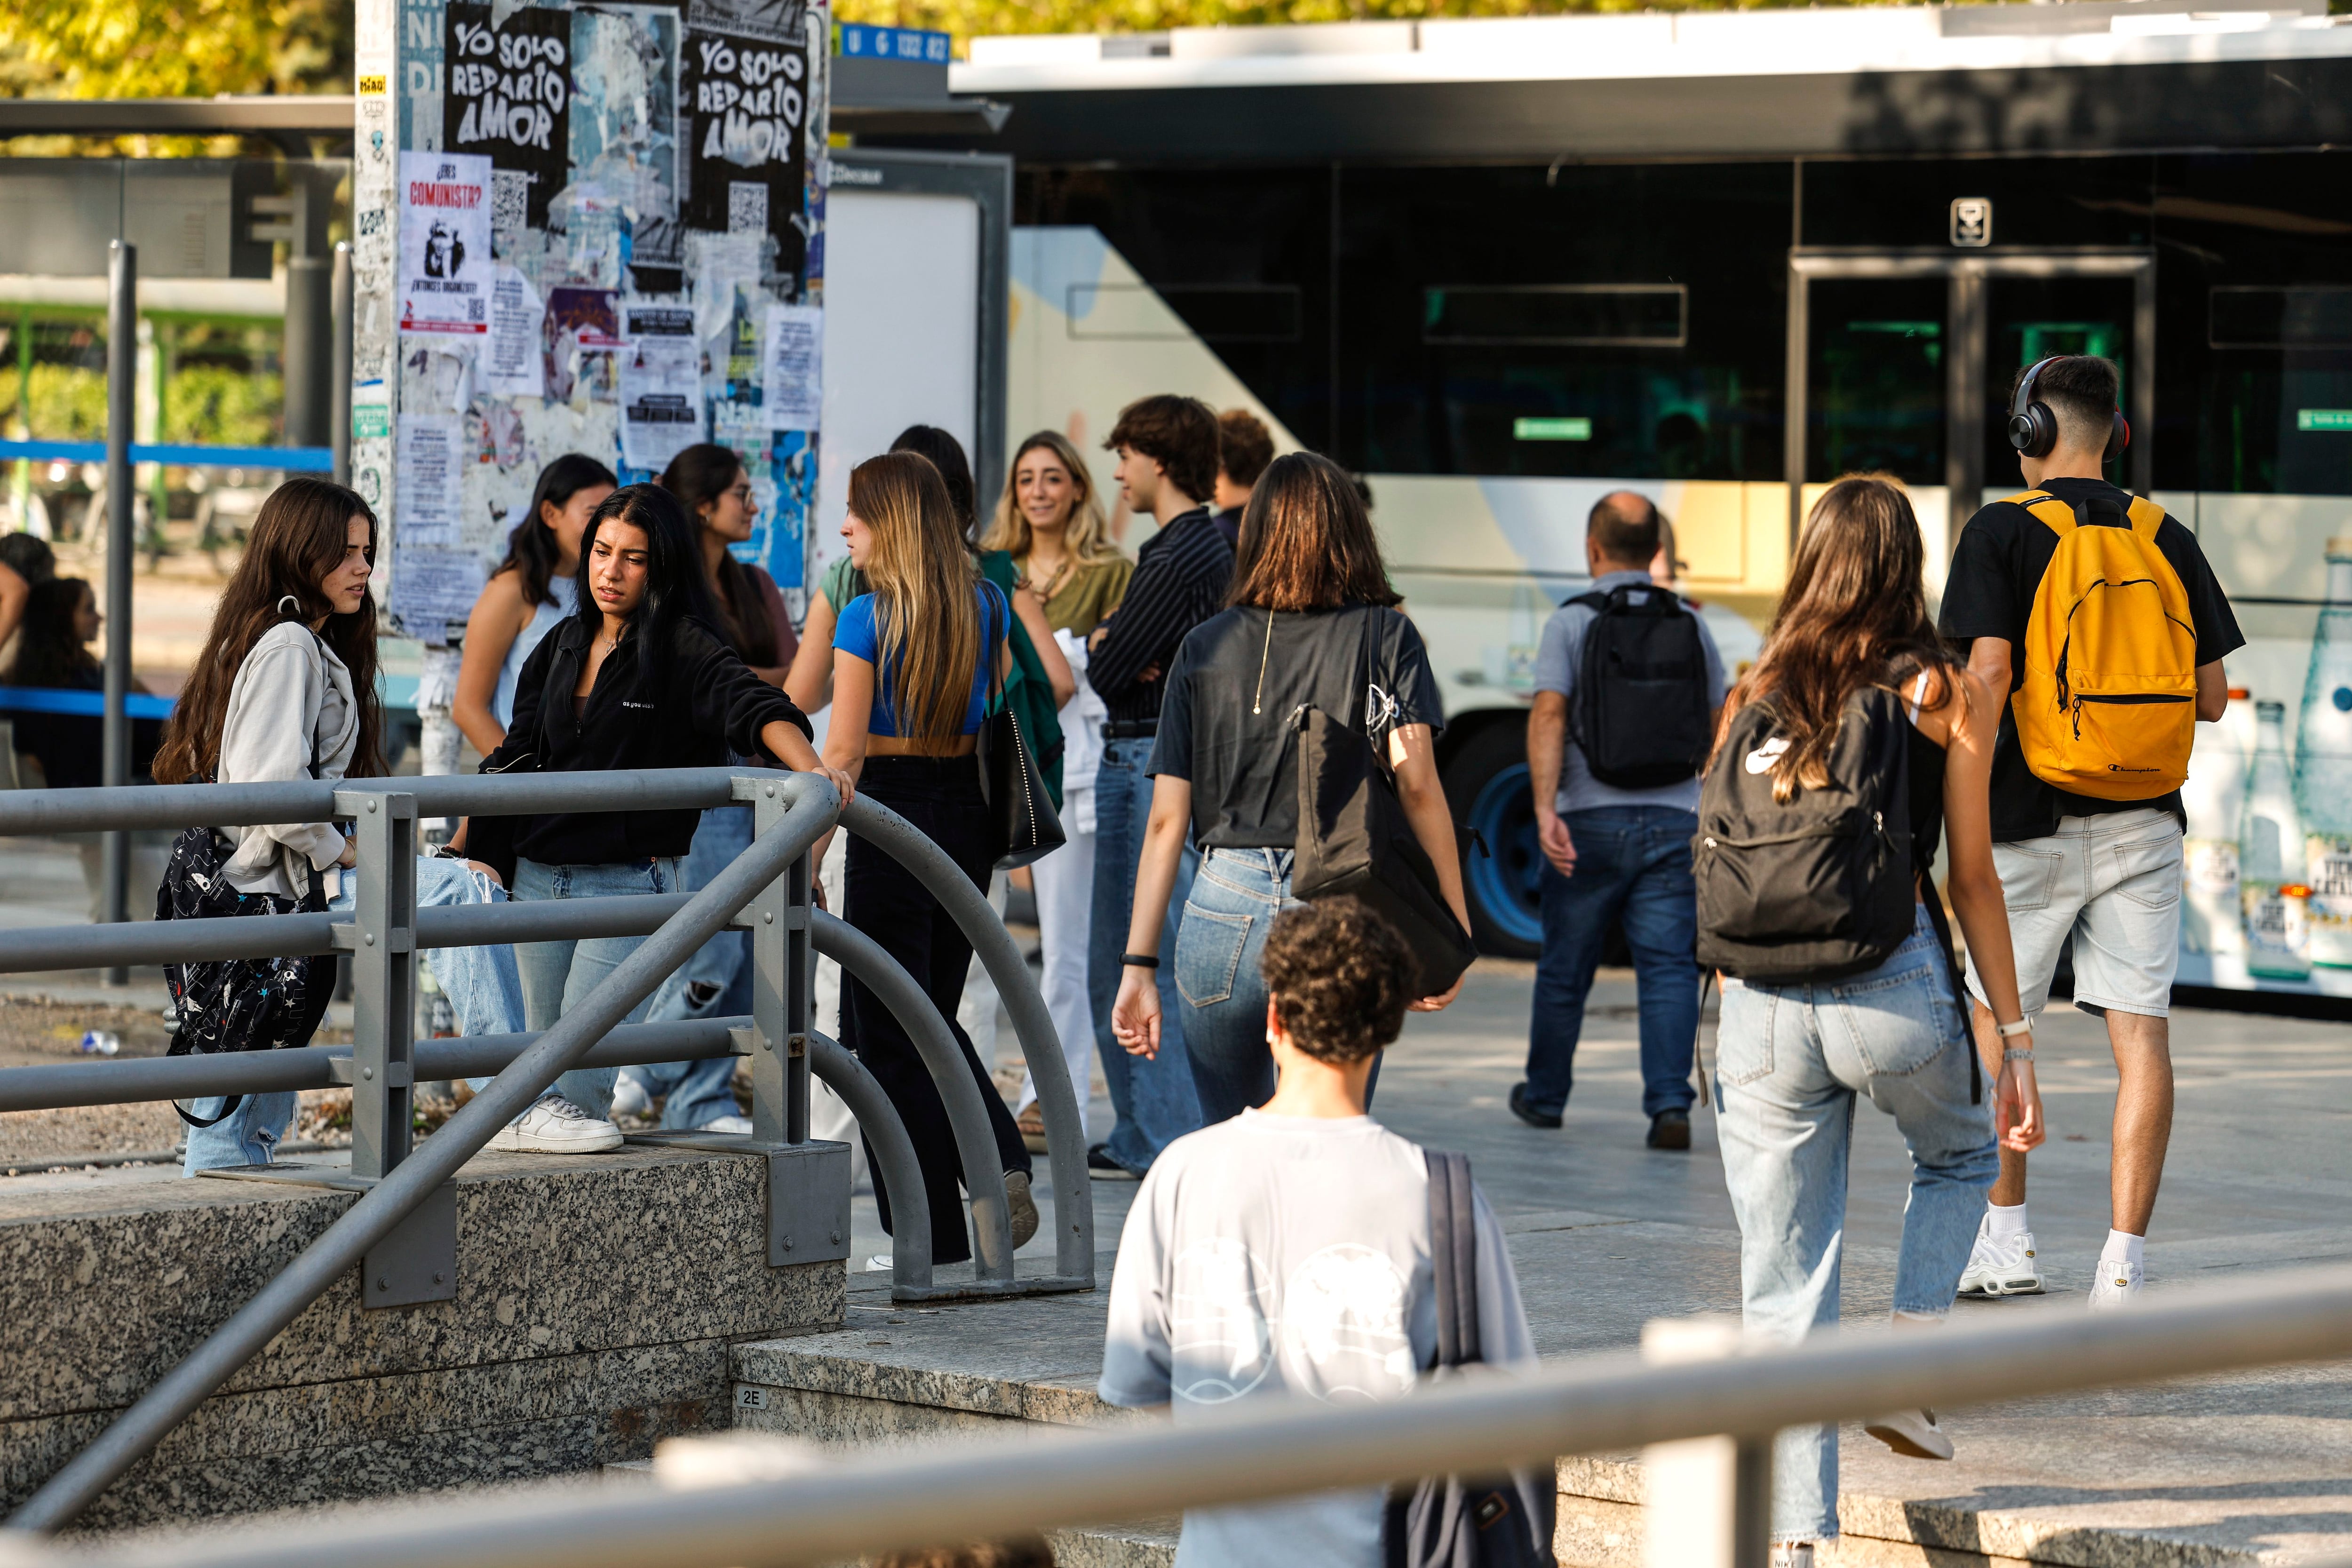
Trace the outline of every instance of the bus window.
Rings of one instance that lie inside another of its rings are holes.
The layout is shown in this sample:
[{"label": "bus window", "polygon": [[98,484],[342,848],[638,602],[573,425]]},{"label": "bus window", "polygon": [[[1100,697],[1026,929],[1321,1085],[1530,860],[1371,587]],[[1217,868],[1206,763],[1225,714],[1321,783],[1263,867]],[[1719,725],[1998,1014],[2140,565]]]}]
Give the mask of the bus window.
[{"label": "bus window", "polygon": [[1806,480],[1826,481],[1850,472],[1888,472],[1910,485],[1945,484],[1946,418],[1947,283],[1940,278],[1881,279],[1824,279],[1811,283]]}]

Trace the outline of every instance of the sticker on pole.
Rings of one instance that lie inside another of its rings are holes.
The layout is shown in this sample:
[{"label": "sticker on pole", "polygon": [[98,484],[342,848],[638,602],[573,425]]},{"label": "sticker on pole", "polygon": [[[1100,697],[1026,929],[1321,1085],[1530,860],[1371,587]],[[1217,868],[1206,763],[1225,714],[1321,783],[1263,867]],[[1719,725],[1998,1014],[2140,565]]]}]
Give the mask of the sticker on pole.
[{"label": "sticker on pole", "polygon": [[400,331],[487,334],[494,274],[491,241],[491,160],[486,155],[404,151],[400,162]]}]

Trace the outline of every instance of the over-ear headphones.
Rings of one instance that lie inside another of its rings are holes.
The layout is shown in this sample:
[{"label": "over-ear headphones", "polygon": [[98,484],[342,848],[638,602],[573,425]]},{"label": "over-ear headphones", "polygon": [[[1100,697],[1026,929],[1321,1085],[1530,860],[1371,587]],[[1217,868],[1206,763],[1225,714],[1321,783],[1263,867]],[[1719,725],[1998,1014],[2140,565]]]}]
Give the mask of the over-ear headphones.
[{"label": "over-ear headphones", "polygon": [[[2055,448],[2059,427],[2053,412],[2034,395],[2039,374],[2050,365],[2071,355],[2053,355],[2032,364],[2021,378],[2011,405],[2007,429],[2010,444],[2023,456],[2038,458],[2046,457]],[[2110,432],[2103,454],[2103,462],[2112,462],[2129,446],[2130,429],[2120,409],[2114,414]]]}]

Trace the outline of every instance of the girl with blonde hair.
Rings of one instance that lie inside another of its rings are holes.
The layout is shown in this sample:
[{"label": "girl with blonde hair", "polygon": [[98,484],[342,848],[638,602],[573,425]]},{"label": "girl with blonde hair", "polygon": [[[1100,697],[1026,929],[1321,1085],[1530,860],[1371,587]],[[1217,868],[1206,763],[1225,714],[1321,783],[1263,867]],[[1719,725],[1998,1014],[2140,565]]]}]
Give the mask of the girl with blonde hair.
[{"label": "girl with blonde hair", "polygon": [[[1040,985],[1056,1029],[1083,1121],[1088,1100],[1096,1034],[1088,985],[1087,955],[1097,847],[1093,789],[1102,752],[1107,708],[1085,679],[1087,635],[1119,605],[1135,565],[1109,542],[1105,510],[1086,464],[1072,443],[1058,432],[1044,429],[1025,438],[1017,449],[982,548],[1009,553],[1024,586],[1043,604],[1045,620],[1075,677],[1075,690],[1057,714],[1066,748],[1062,761],[1062,817],[1067,842],[1032,867],[1043,963]],[[1044,1148],[1044,1127],[1033,1080],[1025,1074],[1018,1102],[1018,1123],[1029,1149]]]},{"label": "girl with blonde hair", "polygon": [[[851,472],[842,536],[867,589],[844,605],[833,633],[833,710],[823,755],[867,794],[932,839],[984,895],[992,868],[976,743],[992,688],[1010,672],[1013,613],[1003,591],[982,579],[939,468],[917,452],[894,452],[869,459]],[[881,945],[922,985],[950,1028],[989,1112],[1006,1184],[1016,1247],[1034,1234],[1039,1217],[1029,1192],[1031,1157],[957,1015],[972,952],[961,929],[912,872],[866,840],[852,837],[846,848],[842,918]],[[842,991],[842,1037],[891,1097],[921,1163],[936,1263],[959,1262],[971,1256],[959,1189],[964,1177],[946,1109],[912,1039],[871,990],[845,973]],[[877,1192],[885,1230],[891,1229],[891,1202],[908,1195]]]}]

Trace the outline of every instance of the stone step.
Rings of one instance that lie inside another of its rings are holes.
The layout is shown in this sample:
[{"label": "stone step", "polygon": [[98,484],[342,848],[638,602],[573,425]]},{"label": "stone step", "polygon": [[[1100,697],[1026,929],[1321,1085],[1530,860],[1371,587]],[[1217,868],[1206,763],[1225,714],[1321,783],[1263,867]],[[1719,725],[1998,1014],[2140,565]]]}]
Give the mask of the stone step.
[{"label": "stone step", "polygon": [[[2190,1381],[2158,1390],[2041,1400],[1990,1415],[1946,1419],[1964,1445],[1961,1466],[1900,1459],[1853,1427],[1843,1435],[1842,1536],[1818,1555],[1822,1568],[2007,1568],[2032,1563],[2079,1568],[2184,1568],[2304,1560],[2315,1548],[2352,1544],[2352,1484],[2342,1434],[2312,1419],[2340,1409],[2352,1377],[2331,1366]],[[792,1434],[834,1448],[902,1444],[1024,1425],[1122,1425],[1143,1419],[1096,1398],[1107,1299],[1104,1293],[917,1307],[894,1306],[881,1284],[851,1275],[847,1329],[740,1343],[732,1349],[737,1427]],[[1642,1473],[1635,1455],[1563,1458],[1558,1463],[1560,1568],[1638,1568],[1642,1552]],[[1101,1568],[1160,1568],[1172,1561],[1173,1521],[1157,1525],[1067,1532],[1061,1562]],[[2225,1435],[2271,1449],[2276,1468],[2260,1479],[2242,1478]],[[2067,1446],[2095,1485],[2032,1468],[2053,1442]],[[1523,1282],[1547,1272],[1533,1256],[1520,1260]],[[2113,1452],[2101,1454],[2084,1432],[2108,1432]],[[2222,1484],[2202,1487],[2184,1479],[2203,1468]],[[1623,1250],[1633,1228],[1617,1226],[1610,1245]]]}]

